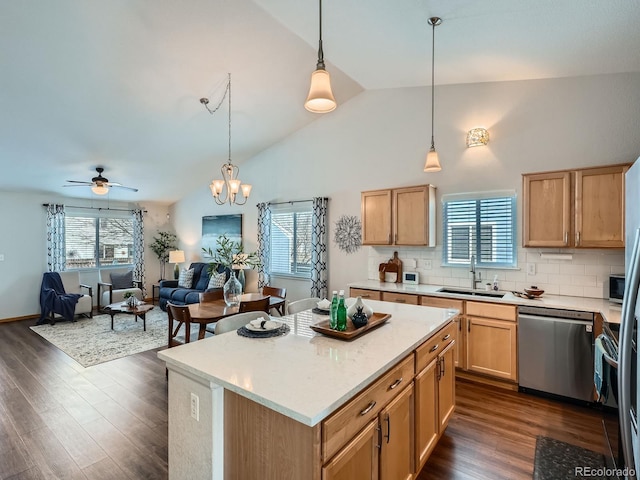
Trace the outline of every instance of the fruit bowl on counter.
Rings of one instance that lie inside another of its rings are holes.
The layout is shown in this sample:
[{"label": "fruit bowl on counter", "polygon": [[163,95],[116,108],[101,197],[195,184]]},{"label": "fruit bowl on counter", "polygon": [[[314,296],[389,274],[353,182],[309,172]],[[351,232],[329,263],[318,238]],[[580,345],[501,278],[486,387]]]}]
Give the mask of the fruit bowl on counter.
[{"label": "fruit bowl on counter", "polygon": [[535,297],[540,297],[544,292],[544,290],[540,289],[536,286],[532,286],[529,288],[525,288],[524,290],[526,294]]}]

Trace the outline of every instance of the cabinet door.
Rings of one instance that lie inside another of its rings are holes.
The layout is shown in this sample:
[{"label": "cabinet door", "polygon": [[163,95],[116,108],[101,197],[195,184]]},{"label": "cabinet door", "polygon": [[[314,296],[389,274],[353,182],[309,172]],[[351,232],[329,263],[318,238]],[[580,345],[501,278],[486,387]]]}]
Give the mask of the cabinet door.
[{"label": "cabinet door", "polygon": [[575,222],[575,246],[580,247],[600,248],[604,247],[615,248],[623,248],[625,239],[624,222],[624,199],[625,195],[624,182],[624,175],[628,167],[619,165],[609,167],[581,170],[576,171],[576,182],[575,195],[576,199]]},{"label": "cabinet door", "polygon": [[570,197],[571,173],[567,171],[538,174],[523,175],[523,247],[566,247],[572,245],[571,218],[571,201]]},{"label": "cabinet door", "polygon": [[[414,420],[413,416],[414,406],[413,383],[402,392],[386,407],[381,411],[379,419],[382,433],[381,440],[380,465],[380,480],[411,480],[413,476],[413,424]],[[355,479],[360,477],[351,477]]]},{"label": "cabinet door", "polygon": [[379,190],[375,191],[362,192],[361,197],[362,240],[362,245],[387,245],[392,243],[392,218],[391,209],[392,203],[391,194],[391,190]]},{"label": "cabinet door", "polygon": [[440,436],[443,433],[455,409],[455,372],[453,367],[454,363],[454,350],[455,342],[451,342],[442,352],[439,356],[438,381],[438,405],[439,423],[438,432]]},{"label": "cabinet door", "polygon": [[378,444],[378,420],[377,418],[371,422],[350,442],[331,459],[322,469],[322,480],[378,480],[379,449]]},{"label": "cabinet door", "polygon": [[467,315],[467,370],[472,371],[510,380],[517,381],[517,357],[516,326],[515,322],[474,317]]},{"label": "cabinet door", "polygon": [[393,190],[393,203],[394,209],[393,228],[394,234],[393,243],[397,245],[429,245],[429,233],[428,229],[429,221],[429,213],[428,206],[429,202],[428,193],[428,186],[418,186],[414,187],[402,188]]},{"label": "cabinet door", "polygon": [[439,422],[437,392],[438,382],[437,376],[438,366],[438,359],[434,358],[432,362],[417,375],[415,379],[415,458],[416,472],[419,472],[434,448],[438,439],[438,428]]}]

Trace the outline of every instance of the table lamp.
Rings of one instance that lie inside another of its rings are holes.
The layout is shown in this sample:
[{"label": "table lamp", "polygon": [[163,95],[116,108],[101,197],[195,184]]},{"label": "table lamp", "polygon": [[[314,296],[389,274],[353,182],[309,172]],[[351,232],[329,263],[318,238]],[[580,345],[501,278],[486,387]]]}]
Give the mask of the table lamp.
[{"label": "table lamp", "polygon": [[179,279],[179,263],[185,262],[185,258],[184,251],[179,250],[169,251],[169,263],[175,263],[174,274],[174,279]]}]

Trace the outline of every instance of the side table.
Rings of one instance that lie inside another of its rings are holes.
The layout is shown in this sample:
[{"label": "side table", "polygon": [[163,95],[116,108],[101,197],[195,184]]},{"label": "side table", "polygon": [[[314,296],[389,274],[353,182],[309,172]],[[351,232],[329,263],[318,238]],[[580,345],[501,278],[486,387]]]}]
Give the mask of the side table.
[{"label": "side table", "polygon": [[[158,300],[159,300],[159,291],[160,287],[159,284],[153,284],[152,287],[152,305],[155,305],[155,301]],[[156,292],[157,290],[157,294],[156,296]]]}]

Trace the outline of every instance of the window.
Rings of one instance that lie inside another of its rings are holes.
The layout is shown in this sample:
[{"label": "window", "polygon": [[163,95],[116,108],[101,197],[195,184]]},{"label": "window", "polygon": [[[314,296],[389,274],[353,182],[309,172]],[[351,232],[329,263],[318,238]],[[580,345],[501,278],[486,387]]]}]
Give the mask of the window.
[{"label": "window", "polygon": [[515,267],[517,263],[516,242],[515,234],[516,226],[516,199],[515,192],[483,192],[477,193],[443,196],[443,264],[447,266],[469,265],[473,254],[479,267]]},{"label": "window", "polygon": [[68,269],[95,268],[110,265],[129,265],[133,263],[133,220],[129,217],[96,217],[67,214],[65,220],[65,241],[66,265]]},{"label": "window", "polygon": [[312,210],[311,205],[306,204],[299,206],[287,206],[283,208],[273,208],[271,216],[270,255],[270,274],[292,276],[304,278],[310,278],[311,270],[312,242]]}]

